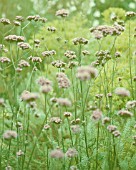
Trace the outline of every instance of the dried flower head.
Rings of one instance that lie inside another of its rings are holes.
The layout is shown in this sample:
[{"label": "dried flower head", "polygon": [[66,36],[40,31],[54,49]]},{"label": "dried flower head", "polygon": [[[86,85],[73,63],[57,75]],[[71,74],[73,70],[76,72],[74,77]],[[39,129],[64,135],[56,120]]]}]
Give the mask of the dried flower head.
[{"label": "dried flower head", "polygon": [[103,94],[97,94],[94,96],[98,99],[101,99],[103,96]]},{"label": "dried flower head", "polygon": [[20,26],[21,24],[21,23],[17,21],[13,21],[14,25],[16,26]]},{"label": "dried flower head", "polygon": [[51,87],[52,83],[50,80],[43,77],[40,77],[37,82],[39,82],[37,83],[41,86],[48,85],[50,85]]},{"label": "dried flower head", "polygon": [[39,39],[35,39],[34,42],[36,44],[40,44],[40,40]]},{"label": "dried flower head", "polygon": [[20,150],[15,154],[19,157],[25,154],[24,153],[22,150],[21,150]]},{"label": "dried flower head", "polygon": [[70,126],[73,133],[76,134],[80,133],[81,129],[80,131],[80,126],[78,125],[72,125]]},{"label": "dried flower head", "polygon": [[49,100],[53,103],[57,103],[57,98],[54,97]]},{"label": "dried flower head", "polygon": [[134,101],[129,101],[126,103],[126,107],[127,109],[131,109],[136,107],[136,100],[132,100]]},{"label": "dried flower head", "polygon": [[25,67],[30,67],[30,65],[27,61],[23,60],[20,60],[18,65],[20,68]]},{"label": "dried flower head", "polygon": [[108,93],[107,96],[107,97],[111,98],[112,97],[112,93]]},{"label": "dried flower head", "polygon": [[68,10],[64,9],[62,9],[57,11],[56,12],[56,16],[67,17],[69,14]]},{"label": "dried flower head", "polygon": [[48,27],[47,30],[53,32],[57,31],[56,30],[56,28],[54,27]]},{"label": "dried flower head", "polygon": [[46,124],[45,124],[43,128],[43,129],[48,130],[50,129],[50,125]]},{"label": "dried flower head", "polygon": [[24,90],[26,91],[23,91],[22,95],[21,93],[21,99],[24,101],[31,102],[37,99],[38,97],[39,96],[35,93],[32,93],[28,91]]},{"label": "dried flower head", "polygon": [[78,151],[74,148],[69,148],[66,153],[66,156],[70,158],[75,157],[78,155]]},{"label": "dried flower head", "polygon": [[0,57],[0,62],[3,63],[7,63],[11,62],[9,58],[5,57]]},{"label": "dried flower head", "polygon": [[102,123],[105,124],[110,122],[110,118],[109,117],[105,117],[102,119]]},{"label": "dried flower head", "polygon": [[24,21],[24,17],[20,16],[16,16],[15,20],[16,19],[18,21],[23,22]]},{"label": "dried flower head", "polygon": [[9,35],[5,37],[5,40],[11,42],[21,42],[25,40],[26,39],[22,36],[13,35]]},{"label": "dried flower head", "polygon": [[42,56],[47,57],[52,56],[56,54],[56,51],[54,50],[50,50],[52,51],[46,51],[42,52]]},{"label": "dried flower head", "polygon": [[91,78],[96,78],[98,74],[98,70],[95,68],[91,66],[80,66],[82,67],[78,67],[76,77],[80,79],[81,81],[85,80],[89,80]]},{"label": "dried flower head", "polygon": [[84,56],[89,55],[90,55],[90,52],[86,50],[83,50],[82,53]]},{"label": "dried flower head", "polygon": [[41,87],[41,92],[44,93],[48,93],[52,91],[53,89],[51,85],[45,85]]},{"label": "dried flower head", "polygon": [[62,121],[60,117],[53,117],[49,120],[52,122],[56,124],[60,124]]},{"label": "dried flower head", "polygon": [[56,150],[52,150],[50,153],[51,158],[63,158],[64,157],[64,153],[63,152],[61,149],[54,149]]},{"label": "dried flower head", "polygon": [[88,44],[88,40],[84,38],[80,37],[76,38],[74,38],[73,41],[74,45],[83,44],[83,45]]},{"label": "dried flower head", "polygon": [[129,18],[136,16],[136,13],[132,11],[127,11],[129,12],[126,12],[125,16]]},{"label": "dried flower head", "polygon": [[72,60],[76,58],[76,55],[74,51],[69,51],[69,50],[65,52],[64,55],[70,60]]},{"label": "dried flower head", "polygon": [[98,109],[97,109],[93,111],[92,118],[94,120],[100,120],[102,117],[102,112]]},{"label": "dried flower head", "polygon": [[55,62],[54,60],[51,64],[55,67],[57,68],[61,68],[65,67],[66,63],[62,62],[64,61],[57,60]]},{"label": "dried flower head", "polygon": [[69,62],[67,67],[71,69],[79,64],[77,63],[79,62],[71,61]]},{"label": "dried flower head", "polygon": [[70,112],[64,112],[64,116],[67,117],[71,117],[72,115],[72,113]]},{"label": "dried flower head", "polygon": [[116,130],[118,128],[114,125],[109,125],[108,127],[107,125],[107,130],[110,132],[112,132]]},{"label": "dried flower head", "polygon": [[7,139],[17,138],[17,132],[12,130],[8,130],[4,132],[3,137],[3,138],[9,140]]},{"label": "dried flower head", "polygon": [[121,110],[118,112],[118,116],[119,115],[122,117],[127,117],[125,118],[129,117],[132,117],[134,115],[132,113],[127,110]]},{"label": "dried flower head", "polygon": [[17,72],[21,72],[23,69],[19,67],[17,67],[16,70]]},{"label": "dried flower head", "polygon": [[65,73],[60,72],[56,74],[57,79],[59,87],[60,88],[66,88],[70,87],[70,81]]},{"label": "dried flower head", "polygon": [[25,50],[31,48],[29,44],[28,43],[20,42],[19,41],[18,46],[23,50]]},{"label": "dried flower head", "polygon": [[11,24],[10,20],[6,18],[1,18],[0,20],[0,24],[1,23],[5,25],[7,25]]},{"label": "dried flower head", "polygon": [[118,137],[122,134],[117,130],[113,131],[112,134],[116,137]]},{"label": "dried flower head", "polygon": [[43,60],[39,57],[37,57],[29,56],[31,57],[27,58],[33,62],[37,63],[41,63],[42,61]]},{"label": "dried flower head", "polygon": [[115,89],[115,94],[119,95],[117,96],[125,97],[129,97],[130,96],[130,92],[126,89],[122,87],[119,87]]},{"label": "dried flower head", "polygon": [[71,101],[67,98],[57,98],[57,103],[62,106],[71,106],[72,105]]}]

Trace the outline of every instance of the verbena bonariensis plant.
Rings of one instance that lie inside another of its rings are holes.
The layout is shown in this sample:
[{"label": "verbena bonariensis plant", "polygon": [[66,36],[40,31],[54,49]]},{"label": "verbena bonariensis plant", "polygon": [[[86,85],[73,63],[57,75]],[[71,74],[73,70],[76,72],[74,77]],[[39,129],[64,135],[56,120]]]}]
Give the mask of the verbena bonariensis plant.
[{"label": "verbena bonariensis plant", "polygon": [[[56,16],[60,17],[61,30],[58,31],[63,34],[64,40],[57,33],[58,28],[52,26],[45,28],[49,35],[55,34],[58,42],[58,49],[57,54],[54,49],[48,49],[48,43],[44,37],[37,34],[37,29],[43,25],[46,27],[47,18],[43,18],[38,15],[33,16],[29,16],[25,19],[21,16],[17,16],[11,28],[8,32],[2,33],[2,41],[0,45],[0,78],[1,82],[0,89],[1,96],[0,101],[0,169],[4,169],[9,170],[14,169],[21,170],[36,169],[59,170],[72,169],[70,170],[81,169],[95,170],[135,169],[135,161],[136,155],[134,151],[136,145],[135,126],[136,112],[136,59],[133,44],[135,41],[135,34],[136,28],[131,27],[132,19],[135,21],[136,12],[126,12],[126,21],[122,21],[118,20],[118,16],[114,16],[114,25],[102,25],[89,29],[93,36],[90,39],[87,34],[86,38],[79,36],[67,41],[65,23],[69,14],[67,10],[63,9],[56,12]],[[25,35],[25,30],[29,27],[34,33],[30,42]],[[0,23],[8,27],[12,22],[5,18],[1,18]],[[115,45],[120,41],[125,41],[127,48],[120,49]],[[59,41],[64,41],[65,47],[59,45]],[[94,45],[93,54],[90,48],[93,41]],[[16,28],[18,35],[13,35]],[[59,51],[64,54],[59,56]],[[125,36],[125,40],[121,37]],[[93,56],[93,63],[91,57]]]}]

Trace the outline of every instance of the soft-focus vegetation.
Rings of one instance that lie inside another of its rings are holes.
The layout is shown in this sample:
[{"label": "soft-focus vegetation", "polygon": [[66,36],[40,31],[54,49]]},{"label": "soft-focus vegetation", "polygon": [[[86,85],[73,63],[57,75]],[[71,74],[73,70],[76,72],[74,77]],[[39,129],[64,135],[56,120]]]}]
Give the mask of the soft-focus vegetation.
[{"label": "soft-focus vegetation", "polygon": [[64,1],[60,0],[48,1],[44,1],[32,0],[27,2],[14,0],[10,1],[2,0],[0,6],[1,11],[0,26],[0,122],[0,170],[60,170],[135,170],[136,164],[135,160],[136,156],[135,150],[136,144],[136,15],[135,11],[136,7],[136,0],[121,1],[101,0],[93,0],[78,1],[74,0]]}]

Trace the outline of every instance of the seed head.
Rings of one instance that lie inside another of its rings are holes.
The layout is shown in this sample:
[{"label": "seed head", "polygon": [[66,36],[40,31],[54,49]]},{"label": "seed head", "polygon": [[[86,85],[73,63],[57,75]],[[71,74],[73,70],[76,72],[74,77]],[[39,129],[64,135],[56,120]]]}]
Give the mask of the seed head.
[{"label": "seed head", "polygon": [[134,115],[132,113],[127,110],[121,110],[118,112],[118,116],[119,115],[122,117],[127,117],[125,118],[129,117],[132,117]]},{"label": "seed head", "polygon": [[64,112],[64,116],[67,117],[71,117],[72,115],[72,113],[70,112]]},{"label": "seed head", "polygon": [[56,51],[54,50],[50,50],[52,51],[46,51],[42,52],[42,56],[45,57],[47,57],[52,56],[56,54]]},{"label": "seed head", "polygon": [[20,68],[25,67],[30,67],[30,65],[27,61],[23,60],[20,60],[18,65]]},{"label": "seed head", "polygon": [[65,73],[60,72],[56,74],[57,79],[59,87],[60,88],[66,88],[70,87],[70,81]]},{"label": "seed head", "polygon": [[19,157],[25,154],[24,153],[22,150],[21,150],[20,150],[15,154]]},{"label": "seed head", "polygon": [[117,127],[113,125],[109,125],[107,128],[108,131],[111,132],[115,131],[117,128]]},{"label": "seed head", "polygon": [[70,126],[73,133],[76,134],[80,133],[80,126],[78,125],[72,125]]},{"label": "seed head", "polygon": [[8,130],[4,132],[3,137],[3,138],[9,140],[7,139],[12,139],[17,138],[17,132],[12,130]]},{"label": "seed head", "polygon": [[119,87],[115,89],[115,94],[119,95],[117,96],[125,97],[129,97],[130,96],[130,92],[126,89],[122,87]]},{"label": "seed head", "polygon": [[105,124],[109,123],[110,122],[110,118],[109,117],[105,117],[104,119],[103,117],[102,123]]},{"label": "seed head", "polygon": [[70,100],[66,98],[58,98],[57,101],[58,104],[62,106],[69,106],[69,108],[72,104]]},{"label": "seed head", "polygon": [[23,50],[25,50],[31,48],[29,44],[28,43],[20,42],[19,41],[18,46]]},{"label": "seed head", "polygon": [[66,156],[70,158],[75,157],[79,154],[78,153],[76,149],[74,148],[69,148],[66,153]]},{"label": "seed head", "polygon": [[61,117],[52,117],[50,120],[51,122],[57,124],[59,124],[63,121],[59,118]]},{"label": "seed head", "polygon": [[65,52],[64,55],[70,60],[72,60],[76,58],[76,55],[74,51],[69,51],[69,50]]},{"label": "seed head", "polygon": [[56,12],[56,16],[67,17],[69,14],[68,10],[64,9],[62,9],[57,11]]},{"label": "seed head", "polygon": [[64,157],[64,154],[61,149],[54,149],[56,150],[52,150],[50,153],[51,158],[55,158],[59,159]]},{"label": "seed head", "polygon": [[47,30],[51,32],[55,32],[56,30],[56,28],[54,27],[48,27]]},{"label": "seed head", "polygon": [[5,25],[7,25],[11,24],[10,20],[6,18],[1,18],[0,20],[0,24],[1,23]]},{"label": "seed head", "polygon": [[24,17],[20,16],[16,16],[15,20],[16,19],[18,21],[23,22],[24,21]]},{"label": "seed head", "polygon": [[118,137],[122,134],[117,130],[113,131],[112,134],[116,137]]},{"label": "seed head", "polygon": [[88,44],[89,41],[86,39],[82,37],[77,37],[79,38],[74,38],[73,41],[74,45],[76,45],[80,44],[81,46],[81,44],[85,45]]},{"label": "seed head", "polygon": [[132,100],[134,101],[128,101],[126,105],[126,107],[127,109],[131,109],[136,107],[136,100]]},{"label": "seed head", "polygon": [[3,63],[10,63],[11,62],[9,58],[5,57],[0,57],[0,62]]},{"label": "seed head", "polygon": [[23,91],[22,95],[21,93],[21,98],[22,100],[27,102],[31,102],[37,99],[38,97],[39,96],[35,93],[32,93],[28,91],[24,90],[26,91]]},{"label": "seed head", "polygon": [[100,120],[102,117],[102,112],[98,109],[97,109],[93,111],[92,118],[94,120]]}]

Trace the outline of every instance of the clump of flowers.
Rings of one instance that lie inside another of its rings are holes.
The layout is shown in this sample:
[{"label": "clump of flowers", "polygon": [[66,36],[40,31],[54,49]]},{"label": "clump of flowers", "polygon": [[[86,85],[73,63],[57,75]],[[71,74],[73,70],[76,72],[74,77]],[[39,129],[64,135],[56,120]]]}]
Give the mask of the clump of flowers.
[{"label": "clump of flowers", "polygon": [[53,61],[52,64],[54,67],[59,68],[65,67],[66,63],[62,62],[64,61],[57,60],[55,61]]},{"label": "clump of flowers", "polygon": [[25,40],[26,39],[22,36],[13,35],[9,35],[5,37],[5,40],[11,42],[21,42]]},{"label": "clump of flowers", "polygon": [[5,57],[0,57],[0,62],[3,63],[10,63],[11,61],[9,58]]},{"label": "clump of flowers", "polygon": [[70,60],[72,60],[76,58],[76,55],[74,51],[69,51],[69,50],[65,52],[64,55]]},{"label": "clump of flowers", "polygon": [[123,87],[119,87],[115,89],[115,94],[119,95],[117,96],[125,97],[129,97],[130,96],[130,92],[126,89]]},{"label": "clump of flowers", "polygon": [[39,96],[35,93],[30,92],[25,90],[25,92],[24,90],[22,94],[21,95],[21,99],[24,101],[28,102],[35,101],[38,97]]},{"label": "clump of flowers", "polygon": [[109,117],[105,117],[102,119],[102,123],[105,124],[109,123],[111,119]]},{"label": "clump of flowers", "polygon": [[27,61],[23,60],[20,60],[18,65],[20,68],[25,67],[30,67],[30,65]]},{"label": "clump of flowers", "polygon": [[57,31],[56,30],[56,28],[54,27],[48,27],[47,30],[53,32]]},{"label": "clump of flowers", "polygon": [[18,43],[18,46],[23,50],[29,49],[30,47],[31,46],[27,43],[22,42]]},{"label": "clump of flowers", "polygon": [[62,121],[60,117],[52,117],[50,120],[51,122],[56,124],[60,124]]},{"label": "clump of flowers", "polygon": [[57,79],[59,87],[60,88],[66,88],[70,87],[70,81],[65,73],[60,72],[56,74]]},{"label": "clump of flowers", "polygon": [[60,106],[66,106],[70,107],[72,105],[71,101],[67,98],[59,98],[58,97],[57,102]]},{"label": "clump of flowers", "polygon": [[42,54],[45,58],[46,57],[52,56],[56,54],[56,51],[54,50],[50,50],[52,51],[46,51],[42,52]]},{"label": "clump of flowers", "polygon": [[7,25],[11,24],[10,20],[6,18],[1,18],[0,20],[0,24],[1,23],[5,25]]},{"label": "clump of flowers", "polygon": [[132,117],[133,115],[134,114],[127,110],[121,110],[118,112],[118,116],[119,115],[122,117]]},{"label": "clump of flowers", "polygon": [[67,17],[69,14],[68,10],[64,9],[62,9],[57,11],[56,12],[56,16]]},{"label": "clump of flowers", "polygon": [[66,156],[70,158],[75,157],[79,154],[78,153],[76,149],[74,148],[69,148],[66,153]]},{"label": "clump of flowers", "polygon": [[3,137],[3,138],[9,140],[7,139],[12,139],[17,138],[17,132],[12,130],[8,130],[4,132]]},{"label": "clump of flowers", "polygon": [[57,158],[57,159],[65,157],[64,156],[64,154],[62,150],[60,149],[55,149],[50,152],[50,157],[53,158]]},{"label": "clump of flowers", "polygon": [[114,125],[109,125],[107,128],[107,129],[109,132],[113,132],[118,128]]},{"label": "clump of flowers", "polygon": [[82,67],[78,67],[76,77],[80,79],[81,81],[88,80],[91,78],[96,78],[98,74],[98,70],[95,68],[91,66],[80,66]]},{"label": "clump of flowers", "polygon": [[94,120],[100,120],[102,117],[102,112],[98,109],[97,109],[93,111],[92,118]]},{"label": "clump of flowers", "polygon": [[74,45],[76,45],[81,44],[79,45],[84,44],[82,45],[88,44],[88,40],[82,37],[77,37],[79,38],[74,38],[73,41]]},{"label": "clump of flowers", "polygon": [[132,100],[134,101],[129,101],[126,103],[126,107],[127,109],[131,109],[136,107],[136,100]]}]

